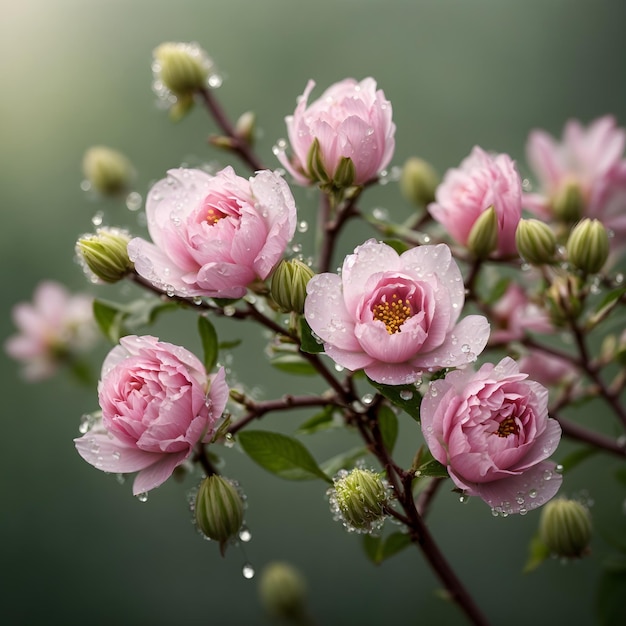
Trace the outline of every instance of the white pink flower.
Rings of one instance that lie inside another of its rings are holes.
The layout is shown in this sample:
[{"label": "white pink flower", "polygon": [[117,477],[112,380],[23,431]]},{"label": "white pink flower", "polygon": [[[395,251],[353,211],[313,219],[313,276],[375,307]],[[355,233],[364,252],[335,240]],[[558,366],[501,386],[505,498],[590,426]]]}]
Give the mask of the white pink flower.
[{"label": "white pink flower", "polygon": [[32,304],[24,302],[18,304],[12,309],[13,320],[20,333],[9,338],[5,344],[6,353],[23,364],[23,376],[30,381],[37,381],[50,377],[64,360],[78,353],[86,351],[94,345],[97,339],[97,334],[92,311],[92,298],[85,294],[70,294],[64,286],[54,281],[44,281],[37,286],[34,292]]},{"label": "white pink flower", "polygon": [[535,130],[530,134],[527,144],[527,159],[540,187],[537,193],[524,194],[524,206],[542,218],[548,219],[554,216],[554,200],[570,185],[575,185],[582,197],[582,214],[576,218],[587,217],[598,219],[615,234],[615,244],[626,242],[626,161],[623,157],[626,140],[626,130],[617,126],[616,120],[611,116],[605,116],[592,121],[586,129],[578,120],[571,120],[566,123],[560,142],[543,130]]},{"label": "white pink flower", "polygon": [[497,365],[485,364],[476,372],[469,369],[452,371],[444,379],[433,381],[423,398],[420,409],[422,430],[428,446],[435,459],[447,466],[449,474],[455,485],[469,495],[480,497],[497,512],[505,514],[523,512],[542,505],[556,494],[562,481],[554,463],[546,460],[557,448],[561,435],[561,428],[557,421],[547,417],[548,390],[538,383],[527,379],[527,374],[520,373],[518,365],[507,356]]},{"label": "white pink flower", "polygon": [[522,194],[521,180],[513,160],[506,154],[489,154],[476,145],[468,157],[462,161],[460,167],[448,170],[436,192],[436,201],[427,207],[433,218],[443,225],[449,235],[460,244],[467,245],[471,230],[480,215],[492,206],[496,214],[498,233],[497,254],[501,256],[518,256],[515,241],[515,232],[521,216]]},{"label": "white pink flower", "polygon": [[366,78],[359,82],[349,77],[332,85],[316,100],[309,104],[308,99],[316,83],[309,81],[303,94],[299,99],[294,115],[285,117],[292,153],[291,160],[282,150],[277,155],[281,163],[292,175],[299,184],[306,185],[320,180],[320,173],[310,168],[310,152],[315,140],[319,141],[319,152],[324,169],[330,181],[334,179],[342,157],[351,158],[355,169],[354,185],[360,185],[375,178],[390,162],[395,148],[395,126],[392,121],[392,107],[382,91],[378,89],[374,79]]},{"label": "white pink flower", "polygon": [[149,230],[153,244],[137,237],[129,242],[128,253],[138,273],[157,287],[176,295],[238,298],[244,296],[247,286],[257,279],[265,279],[281,259],[287,245],[295,232],[296,216],[295,202],[287,184],[279,174],[262,170],[248,180],[235,175],[232,167],[226,167],[214,176],[197,169],[170,169],[167,177],[154,185],[147,198],[146,209]]},{"label": "white pink flower", "polygon": [[203,364],[187,349],[147,336],[129,336],[121,338],[119,345],[113,348],[104,361],[98,391],[102,419],[86,434],[74,440],[79,454],[96,468],[106,472],[123,473],[139,472],[133,484],[133,494],[146,492],[162,484],[192,453],[196,444],[209,442],[227,401],[229,392],[223,368],[214,375],[208,376]]},{"label": "white pink flower", "polygon": [[485,347],[489,334],[489,324],[483,316],[471,315],[458,322],[464,303],[464,285],[460,271],[446,245],[416,247],[400,255],[388,245],[370,239],[345,258],[340,276],[327,272],[314,276],[308,283],[304,315],[315,334],[323,341],[325,352],[338,364],[350,370],[364,369],[369,378],[380,383],[395,385],[416,381],[424,370],[463,365],[474,360]]}]

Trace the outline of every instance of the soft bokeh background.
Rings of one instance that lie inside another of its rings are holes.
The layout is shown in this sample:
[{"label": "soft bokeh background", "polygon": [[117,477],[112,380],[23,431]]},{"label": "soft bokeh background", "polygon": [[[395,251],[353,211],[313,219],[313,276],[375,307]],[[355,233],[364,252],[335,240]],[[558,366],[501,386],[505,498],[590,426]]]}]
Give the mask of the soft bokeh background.
[{"label": "soft bokeh background", "polygon": [[[514,155],[524,172],[524,143],[529,130],[539,125],[557,134],[571,115],[586,122],[608,112],[626,124],[626,4],[595,0],[343,0],[193,0],[170,2],[159,0],[0,0],[0,193],[3,221],[0,231],[0,282],[3,286],[0,337],[11,335],[10,309],[16,301],[28,299],[39,280],[53,278],[109,298],[121,295],[116,288],[90,289],[72,258],[76,236],[92,229],[91,216],[103,209],[105,220],[142,232],[136,217],[119,204],[97,205],[80,190],[80,161],[85,148],[100,142],[125,152],[138,168],[137,189],[141,194],[170,167],[222,158],[205,144],[213,125],[201,109],[175,125],[156,107],[150,86],[151,50],[162,41],[198,41],[214,58],[226,80],[217,95],[233,116],[254,108],[262,133],[258,146],[265,162],[274,167],[271,145],[285,133],[283,120],[310,77],[321,88],[347,76],[374,76],[393,104],[398,133],[395,166],[414,153],[429,159],[442,171],[457,164],[475,144]],[[244,580],[240,568],[248,559],[258,571],[272,559],[288,559],[308,576],[313,614],[319,624],[464,624],[456,609],[435,596],[437,583],[416,550],[408,550],[377,568],[365,561],[358,537],[349,536],[331,519],[321,483],[286,483],[265,473],[234,449],[225,451],[225,473],[241,481],[249,496],[247,519],[254,537],[243,553],[235,547],[220,559],[216,546],[200,540],[189,521],[184,493],[194,482],[165,484],[143,505],[130,495],[130,488],[84,464],[72,447],[81,413],[96,409],[96,395],[61,376],[34,387],[21,382],[15,366],[3,354],[0,360],[3,405],[0,443],[2,614],[9,624],[181,624],[253,625],[269,623],[258,607],[255,582]],[[495,520],[480,501],[462,505],[447,491],[437,501],[430,519],[437,538],[482,607],[495,624],[566,623],[571,626],[591,624],[598,570],[591,561],[564,566],[552,561],[531,575],[520,574],[538,515]],[[294,381],[268,374],[262,351],[264,339],[253,332],[251,347],[233,350],[236,378],[268,398],[293,389]],[[598,523],[620,513],[623,494],[599,480],[615,463],[600,456],[567,477],[568,493],[590,485]],[[166,318],[154,332],[199,351],[191,313]],[[364,208],[382,207],[399,216],[409,210],[394,185],[365,195]],[[326,433],[311,437],[311,447],[320,461],[357,441],[352,437]],[[400,461],[408,464],[420,438],[408,417],[401,429]],[[269,417],[267,427],[293,432],[306,413]],[[297,192],[303,220],[315,213],[311,196]],[[237,337],[239,326],[219,323],[223,339]],[[359,231],[343,239],[344,251],[369,233]],[[104,344],[92,355],[95,371],[106,349]],[[597,537],[593,547],[599,559],[607,547]]]}]

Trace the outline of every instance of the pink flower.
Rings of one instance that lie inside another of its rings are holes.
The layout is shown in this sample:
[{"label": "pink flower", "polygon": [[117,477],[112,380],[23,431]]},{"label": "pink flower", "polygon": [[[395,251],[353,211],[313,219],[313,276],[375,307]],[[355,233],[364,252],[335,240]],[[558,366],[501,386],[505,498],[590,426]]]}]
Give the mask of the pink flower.
[{"label": "pink flower", "polygon": [[520,371],[529,375],[529,377],[547,387],[558,385],[563,383],[572,382],[580,379],[580,372],[572,362],[566,359],[538,350],[530,350],[519,359],[518,364]]},{"label": "pink flower", "polygon": [[183,296],[200,296],[238,298],[245,295],[246,287],[256,279],[265,279],[280,260],[295,230],[296,218],[295,202],[287,184],[279,174],[262,170],[248,180],[237,176],[230,166],[212,176],[196,168],[169,170],[167,178],[156,183],[148,194],[146,209],[149,231],[154,244],[137,237],[129,242],[128,252],[138,274],[166,292]]},{"label": "pink flower", "polygon": [[497,253],[501,256],[517,255],[515,240],[515,233],[521,214],[522,189],[520,177],[516,169],[514,161],[506,154],[491,155],[477,146],[458,168],[448,170],[436,192],[436,202],[430,204],[428,208],[433,218],[444,226],[450,236],[462,245],[466,245],[473,226],[480,215],[486,210],[493,206],[497,218],[498,236]]},{"label": "pink flower", "polygon": [[5,349],[10,356],[23,364],[22,374],[28,381],[36,381],[50,377],[65,359],[77,353],[87,351],[98,340],[92,310],[92,298],[85,294],[71,295],[61,283],[46,281],[39,284],[34,291],[33,303],[19,303],[13,309],[13,320],[20,332],[6,340]]},{"label": "pink flower", "polygon": [[560,440],[561,428],[556,420],[549,419],[547,409],[548,391],[538,383],[527,379],[527,374],[520,373],[517,364],[507,356],[497,365],[485,364],[476,372],[469,370],[458,370],[451,372],[443,379],[432,382],[422,401],[420,412],[422,429],[428,446],[435,459],[445,465],[455,485],[470,495],[479,496],[497,512],[505,514],[524,512],[542,505],[556,494],[562,481],[554,463],[544,460],[554,452]]},{"label": "pink flower", "polygon": [[539,183],[539,193],[524,194],[524,206],[542,218],[551,218],[554,214],[554,201],[569,186],[575,185],[582,197],[582,215],[574,217],[587,217],[599,219],[606,227],[614,231],[616,243],[626,243],[626,161],[622,159],[626,142],[626,130],[617,126],[614,117],[605,116],[594,121],[585,129],[578,120],[569,120],[565,126],[560,144],[544,130],[535,130],[530,134],[527,144],[527,160]]},{"label": "pink flower", "polygon": [[490,338],[490,343],[499,344],[522,339],[528,331],[548,334],[554,332],[554,328],[547,313],[536,304],[530,301],[524,290],[517,284],[511,283],[503,294],[493,306],[491,319],[493,326]]},{"label": "pink flower", "polygon": [[323,340],[325,352],[338,364],[351,370],[363,369],[370,378],[380,383],[395,385],[416,381],[424,370],[456,366],[473,361],[486,345],[489,334],[489,324],[483,316],[471,315],[456,323],[464,304],[464,285],[460,271],[446,245],[416,247],[400,255],[388,245],[370,239],[345,258],[340,276],[329,273],[318,274],[308,282],[305,306],[305,317],[312,329]]},{"label": "pink flower", "polygon": [[[313,80],[309,81],[303,94],[299,99],[294,115],[285,117],[290,142],[293,153],[290,161],[282,150],[277,155],[281,163],[293,176],[298,183],[306,185],[316,181],[325,182],[333,181],[342,157],[351,158],[356,172],[352,184],[361,185],[374,178],[390,163],[395,147],[395,126],[392,121],[392,108],[382,90],[377,90],[375,79],[367,78],[359,82],[350,78],[331,85],[317,100],[308,105],[308,98],[315,84]],[[319,151],[327,179],[323,180],[319,172],[310,169],[310,151],[316,138],[319,143]]]},{"label": "pink flower", "polygon": [[215,426],[225,407],[229,392],[223,368],[209,378],[203,365],[196,357],[184,348],[160,341],[150,336],[128,336],[120,339],[120,345],[113,348],[104,361],[98,391],[102,417],[101,422],[83,436],[74,440],[78,452],[86,461],[102,471],[120,473],[139,472],[134,482],[133,491],[135,495],[148,491],[162,484],[176,468],[190,456],[197,443],[209,443]]}]

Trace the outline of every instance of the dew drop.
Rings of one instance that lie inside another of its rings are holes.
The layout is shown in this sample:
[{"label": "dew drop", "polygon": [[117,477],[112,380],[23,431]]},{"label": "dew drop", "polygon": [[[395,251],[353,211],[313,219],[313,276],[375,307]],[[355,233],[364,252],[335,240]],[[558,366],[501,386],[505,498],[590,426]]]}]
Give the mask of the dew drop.
[{"label": "dew drop", "polygon": [[405,389],[403,389],[399,394],[401,399],[407,401],[411,400],[413,397],[413,392],[409,390]]},{"label": "dew drop", "polygon": [[537,494],[537,490],[535,489],[531,489],[530,491],[529,489],[528,496],[531,498],[536,498]]},{"label": "dew drop", "polygon": [[112,458],[117,461],[118,460],[120,459],[121,455],[120,451],[117,451],[117,450],[112,453]]},{"label": "dew drop", "polygon": [[238,533],[239,538],[242,542],[247,543],[252,539],[252,535],[248,528],[244,527]]},{"label": "dew drop", "polygon": [[459,502],[462,503],[467,503],[469,499],[469,497],[467,494],[463,493],[459,495]]},{"label": "dew drop", "polygon": [[228,448],[232,448],[235,444],[235,440],[232,434],[231,433],[227,433],[224,437],[224,446]]},{"label": "dew drop", "polygon": [[233,305],[228,305],[224,307],[223,312],[226,317],[231,317],[235,314],[236,310],[235,306]]},{"label": "dew drop", "polygon": [[553,474],[552,470],[545,470],[543,473],[543,479],[546,481],[551,480],[552,476],[553,478]]},{"label": "dew drop", "polygon": [[140,502],[144,503],[147,502],[148,498],[148,493],[146,492],[141,492],[136,496],[139,501]]},{"label": "dew drop", "polygon": [[82,181],[81,180],[80,186],[81,190],[87,192],[91,190],[91,184],[88,179],[87,181],[86,179]]},{"label": "dew drop", "polygon": [[307,222],[305,221],[300,221],[297,226],[297,228],[298,232],[303,233],[307,232],[309,226]]},{"label": "dew drop", "polygon": [[344,371],[344,367],[336,363],[334,367],[335,371],[340,372]]},{"label": "dew drop", "polygon": [[247,563],[243,566],[242,571],[242,573],[245,579],[251,579],[255,576],[255,571],[251,564]]},{"label": "dew drop", "polygon": [[368,393],[369,394],[364,394],[361,399],[361,402],[365,405],[370,405],[373,401],[374,396],[373,395]]},{"label": "dew drop", "polygon": [[207,82],[209,86],[210,87],[216,89],[214,88],[219,88],[222,84],[223,83],[223,79],[221,75],[214,73],[209,76],[209,77]]},{"label": "dew drop", "polygon": [[388,212],[386,209],[378,207],[379,208],[374,208],[372,212],[373,217],[378,220],[384,221],[388,220],[389,217]]},{"label": "dew drop", "polygon": [[130,192],[127,197],[125,202],[127,209],[133,212],[139,210],[142,206],[142,196],[137,192]]},{"label": "dew drop", "polygon": [[94,226],[98,226],[102,225],[104,216],[102,211],[97,211],[94,215],[91,220],[91,221]]}]

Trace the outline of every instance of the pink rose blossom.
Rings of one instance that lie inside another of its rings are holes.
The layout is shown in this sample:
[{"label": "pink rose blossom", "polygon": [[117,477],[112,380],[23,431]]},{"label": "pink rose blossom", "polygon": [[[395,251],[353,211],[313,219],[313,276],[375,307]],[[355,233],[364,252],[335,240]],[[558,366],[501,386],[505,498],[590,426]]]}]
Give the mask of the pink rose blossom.
[{"label": "pink rose blossom", "polygon": [[213,175],[197,169],[183,169],[169,170],[167,178],[156,183],[148,194],[146,209],[149,231],[154,244],[137,237],[129,242],[128,252],[137,272],[143,277],[165,291],[182,296],[202,296],[228,298],[242,298],[248,285],[257,279],[265,279],[280,260],[295,231],[296,217],[295,202],[287,184],[279,174],[262,170],[248,180],[237,176],[230,166]]},{"label": "pink rose blossom", "polygon": [[312,329],[323,340],[325,352],[338,364],[351,370],[363,369],[370,378],[380,383],[395,385],[416,381],[424,370],[456,366],[473,361],[486,345],[489,334],[489,324],[483,316],[471,315],[456,323],[464,305],[464,285],[460,271],[446,245],[416,247],[400,255],[388,245],[369,239],[344,260],[341,276],[325,273],[314,276],[308,284],[305,305],[305,317]]},{"label": "pink rose blossom", "polygon": [[524,195],[524,206],[542,218],[549,219],[553,214],[553,200],[569,185],[577,185],[582,195],[583,213],[580,217],[597,218],[616,235],[613,243],[622,244],[626,241],[626,160],[622,159],[626,142],[626,130],[618,127],[613,116],[605,116],[594,121],[586,128],[577,120],[569,120],[565,126],[560,144],[544,130],[535,130],[530,134],[527,144],[527,156],[528,162],[538,181],[540,192]]},{"label": "pink rose blossom", "polygon": [[74,441],[79,454],[88,462],[101,471],[120,473],[139,472],[134,482],[133,491],[135,495],[148,491],[162,484],[176,468],[190,456],[198,443],[208,443],[226,404],[229,392],[223,368],[209,378],[202,363],[191,353],[184,348],[160,341],[150,336],[128,336],[122,338],[119,345],[113,348],[104,361],[98,390],[102,419],[93,429]]},{"label": "pink rose blossom", "polygon": [[541,384],[548,387],[580,380],[580,373],[577,367],[569,360],[538,350],[530,350],[519,359],[518,364],[520,371],[528,374],[531,379],[535,380]]},{"label": "pink rose blossom", "polygon": [[489,154],[476,145],[468,157],[462,161],[460,167],[448,170],[436,192],[436,202],[430,204],[428,208],[433,218],[442,224],[452,238],[462,245],[467,245],[468,239],[475,222],[483,212],[493,206],[497,219],[498,235],[497,254],[504,256],[517,255],[515,240],[515,232],[521,216],[522,191],[521,180],[513,160],[506,154]]},{"label": "pink rose blossom", "polygon": [[71,295],[61,283],[46,281],[39,284],[34,291],[33,303],[19,303],[13,309],[13,320],[20,332],[6,340],[5,349],[10,356],[23,364],[22,374],[28,381],[36,381],[50,377],[65,358],[71,357],[75,353],[84,352],[91,348],[97,340],[96,328],[93,317],[92,306],[93,299],[85,294]]},{"label": "pink rose blossom", "polygon": [[497,512],[504,514],[519,513],[542,505],[556,494],[563,480],[554,463],[546,460],[556,449],[560,440],[561,428],[557,421],[547,417],[548,390],[538,383],[527,379],[527,374],[520,373],[517,364],[507,356],[497,365],[485,364],[476,373],[469,369],[450,372],[445,378],[432,382],[422,401],[420,410],[422,430],[429,448],[435,459],[447,466],[450,477],[458,488],[473,496],[479,496]]},{"label": "pink rose blossom", "polygon": [[517,284],[511,283],[492,308],[491,321],[493,325],[489,343],[498,344],[522,339],[528,331],[547,334],[554,332],[554,328],[547,313],[536,304],[530,301],[524,290]]},{"label": "pink rose blossom", "polygon": [[309,153],[314,140],[318,139],[322,163],[330,180],[334,179],[336,171],[342,157],[351,158],[355,168],[354,185],[361,185],[374,178],[390,163],[395,147],[395,126],[392,121],[392,107],[382,90],[377,90],[375,79],[367,78],[359,82],[350,78],[334,84],[323,93],[320,98],[308,105],[308,98],[315,84],[311,79],[299,100],[294,114],[285,118],[293,156],[289,160],[282,150],[277,155],[281,163],[292,175],[298,183],[305,185],[320,180],[318,172],[309,171]]}]

